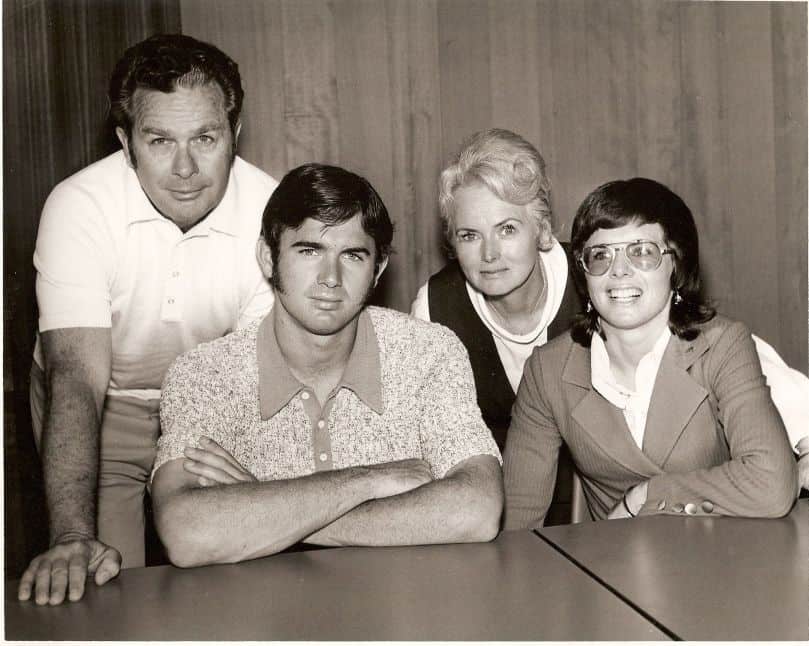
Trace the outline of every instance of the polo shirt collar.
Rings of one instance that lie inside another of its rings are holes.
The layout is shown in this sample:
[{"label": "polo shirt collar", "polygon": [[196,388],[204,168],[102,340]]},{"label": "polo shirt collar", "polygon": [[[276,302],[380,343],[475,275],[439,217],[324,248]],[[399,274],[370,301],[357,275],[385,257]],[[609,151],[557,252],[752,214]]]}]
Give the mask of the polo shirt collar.
[{"label": "polo shirt collar", "polygon": [[[236,222],[233,216],[236,212],[236,193],[234,173],[232,164],[229,174],[226,191],[221,201],[203,221],[189,230],[185,235],[190,236],[208,235],[212,230],[232,236],[236,235]],[[127,209],[127,225],[141,222],[154,221],[168,221],[165,217],[154,207],[142,187],[137,177],[135,170],[128,166],[122,152],[121,153],[127,172],[126,189],[129,198],[126,203]]]},{"label": "polo shirt collar", "polygon": [[[260,322],[257,334],[257,349],[259,404],[261,420],[268,420],[278,413],[291,399],[305,387],[290,371],[279,348],[273,327],[273,316],[272,311]],[[334,392],[344,387],[350,389],[370,408],[380,415],[385,411],[382,395],[381,368],[378,340],[367,310],[363,310],[359,317],[356,338],[341,381]]]}]

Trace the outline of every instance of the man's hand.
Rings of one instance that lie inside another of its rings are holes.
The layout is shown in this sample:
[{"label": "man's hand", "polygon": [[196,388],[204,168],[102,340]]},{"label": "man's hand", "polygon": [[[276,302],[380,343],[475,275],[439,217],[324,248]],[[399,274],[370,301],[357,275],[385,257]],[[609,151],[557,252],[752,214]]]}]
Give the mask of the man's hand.
[{"label": "man's hand", "polygon": [[374,486],[375,498],[384,498],[404,493],[417,488],[433,480],[428,462],[421,459],[413,458],[368,466],[373,472],[378,472],[382,476],[375,479]]},{"label": "man's hand", "polygon": [[211,439],[203,436],[200,440],[201,448],[187,447],[184,453],[186,457],[183,463],[183,468],[190,473],[197,476],[198,483],[202,486],[209,486],[233,484],[241,482],[254,482],[258,480],[235,459],[232,455]]},{"label": "man's hand", "polygon": [[45,552],[34,558],[22,576],[18,589],[18,600],[23,601],[30,600],[33,588],[36,605],[60,605],[64,600],[67,591],[69,601],[79,601],[84,593],[87,574],[95,574],[94,579],[97,585],[102,585],[119,574],[121,563],[121,556],[117,550],[95,539],[82,537],[74,539],[66,537]]}]

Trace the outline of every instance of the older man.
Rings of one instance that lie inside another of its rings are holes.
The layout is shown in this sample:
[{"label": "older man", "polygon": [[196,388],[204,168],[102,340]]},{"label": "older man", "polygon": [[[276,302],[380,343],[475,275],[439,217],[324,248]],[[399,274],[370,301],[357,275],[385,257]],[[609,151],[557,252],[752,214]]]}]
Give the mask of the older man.
[{"label": "older man", "polygon": [[150,38],[127,50],[112,74],[109,95],[112,115],[123,150],[95,163],[59,184],[49,196],[42,213],[35,254],[40,327],[32,371],[32,411],[43,467],[50,522],[50,549],[33,560],[20,581],[18,598],[53,604],[82,597],[88,572],[100,585],[116,575],[120,568],[144,565],[144,490],[152,466],[159,429],[158,406],[162,379],[169,364],[181,353],[262,317],[272,306],[273,296],[252,253],[259,234],[261,211],[277,182],[235,155],[243,93],[237,65],[217,48],[183,35],[163,35]]},{"label": "older man", "polygon": [[260,264],[276,290],[276,304],[266,318],[228,336],[202,345],[179,358],[167,373],[161,405],[162,424],[152,488],[157,528],[173,562],[181,566],[237,561],[272,554],[300,541],[322,545],[381,545],[484,541],[497,535],[503,495],[499,452],[477,406],[470,362],[461,342],[446,328],[379,307],[365,305],[388,260],[393,227],[381,199],[365,179],[337,167],[309,164],[288,172],[267,204],[258,252]]}]

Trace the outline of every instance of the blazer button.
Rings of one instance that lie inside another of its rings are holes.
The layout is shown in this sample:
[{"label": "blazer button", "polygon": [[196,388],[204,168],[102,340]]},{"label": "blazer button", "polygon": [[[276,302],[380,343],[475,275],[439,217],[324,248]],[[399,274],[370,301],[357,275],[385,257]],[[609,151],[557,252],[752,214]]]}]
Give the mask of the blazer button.
[{"label": "blazer button", "polygon": [[687,503],[689,504],[686,504],[684,509],[686,513],[690,515],[694,515],[697,513],[698,509],[696,504],[692,503]]},{"label": "blazer button", "polygon": [[680,503],[677,503],[672,506],[673,511],[678,513],[683,512],[684,508],[684,505]]},{"label": "blazer button", "polygon": [[662,500],[658,503],[657,508],[657,509],[661,511],[665,509],[666,505],[666,501],[664,500]]},{"label": "blazer button", "polygon": [[701,507],[704,512],[709,514],[713,512],[714,508],[714,506],[712,502],[707,500],[702,502]]}]

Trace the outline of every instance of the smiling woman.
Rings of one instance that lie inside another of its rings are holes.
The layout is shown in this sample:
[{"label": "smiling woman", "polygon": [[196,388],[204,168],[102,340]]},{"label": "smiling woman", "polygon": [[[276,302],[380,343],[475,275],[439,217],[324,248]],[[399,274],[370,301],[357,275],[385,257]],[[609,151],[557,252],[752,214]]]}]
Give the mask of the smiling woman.
[{"label": "smiling woman", "polygon": [[504,460],[507,529],[541,526],[548,508],[559,448],[563,441],[570,450],[580,476],[591,515],[597,519],[653,514],[724,515],[778,517],[789,512],[797,493],[796,468],[784,426],[770,396],[748,327],[716,315],[700,296],[698,233],[691,211],[677,195],[656,181],[637,178],[607,183],[591,193],[578,209],[572,229],[573,275],[588,303],[570,331],[534,353],[526,364],[524,379],[518,394]]}]

